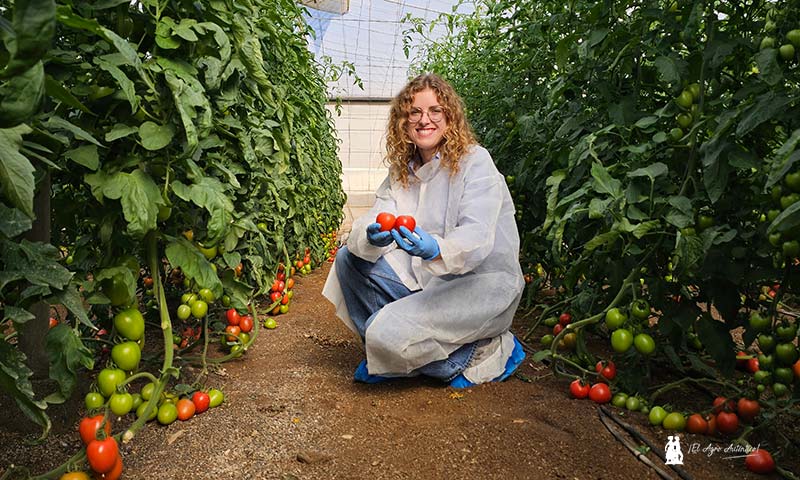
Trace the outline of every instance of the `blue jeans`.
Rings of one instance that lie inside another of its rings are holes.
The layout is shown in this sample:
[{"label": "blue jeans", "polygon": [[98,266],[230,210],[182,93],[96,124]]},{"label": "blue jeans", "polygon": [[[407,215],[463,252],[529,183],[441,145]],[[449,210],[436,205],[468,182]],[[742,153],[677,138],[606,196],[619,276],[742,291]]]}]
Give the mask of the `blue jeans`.
[{"label": "blue jeans", "polygon": [[[414,293],[405,286],[385,259],[381,257],[373,264],[350,253],[345,246],[338,250],[336,258],[336,272],[351,319],[357,328],[363,342],[366,331],[382,307],[394,301]],[[448,381],[460,374],[466,368],[474,353],[477,344],[473,342],[462,346],[450,354],[449,358],[432,362],[413,371],[411,376],[421,374]]]}]

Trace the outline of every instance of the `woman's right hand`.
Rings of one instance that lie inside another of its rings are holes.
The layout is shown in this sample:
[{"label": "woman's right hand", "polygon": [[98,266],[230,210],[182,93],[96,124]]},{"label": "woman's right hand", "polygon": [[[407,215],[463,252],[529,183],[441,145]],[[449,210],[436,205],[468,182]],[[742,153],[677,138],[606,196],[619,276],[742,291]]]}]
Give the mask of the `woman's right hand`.
[{"label": "woman's right hand", "polygon": [[368,225],[366,230],[367,234],[367,238],[370,244],[379,247],[383,247],[387,246],[393,242],[394,240],[390,232],[391,231],[381,231],[381,225],[378,223],[375,223]]}]

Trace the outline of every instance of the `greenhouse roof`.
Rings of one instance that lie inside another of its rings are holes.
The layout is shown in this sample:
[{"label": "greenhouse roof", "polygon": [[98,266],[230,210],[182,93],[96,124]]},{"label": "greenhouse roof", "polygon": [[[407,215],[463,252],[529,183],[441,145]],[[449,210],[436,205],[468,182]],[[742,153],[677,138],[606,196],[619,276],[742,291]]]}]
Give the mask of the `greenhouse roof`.
[{"label": "greenhouse roof", "polygon": [[[430,22],[444,13],[452,13],[455,7],[458,12],[471,12],[474,8],[471,3],[460,4],[459,0],[350,0],[347,12],[343,14],[332,13],[307,7],[309,24],[316,33],[316,39],[311,39],[310,48],[317,58],[329,57],[334,64],[348,62],[354,66],[356,75],[361,81],[363,89],[355,84],[355,77],[345,74],[338,81],[327,84],[329,97],[341,97],[345,99],[385,99],[393,97],[408,80],[410,59],[405,56],[403,43],[404,33],[414,25],[407,19],[408,15]],[[435,39],[445,33],[445,28],[438,24],[429,35]],[[345,6],[347,0],[340,0]]]}]

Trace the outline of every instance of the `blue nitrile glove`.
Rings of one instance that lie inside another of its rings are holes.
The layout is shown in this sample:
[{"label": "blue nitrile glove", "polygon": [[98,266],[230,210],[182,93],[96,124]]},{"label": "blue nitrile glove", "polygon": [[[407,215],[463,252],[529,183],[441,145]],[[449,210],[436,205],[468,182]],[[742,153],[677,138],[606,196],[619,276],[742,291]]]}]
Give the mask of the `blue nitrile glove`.
[{"label": "blue nitrile glove", "polygon": [[392,243],[393,239],[391,233],[388,231],[380,231],[381,225],[378,223],[374,223],[367,226],[367,238],[370,244],[379,247],[383,247],[387,246]]},{"label": "blue nitrile glove", "polygon": [[415,229],[413,234],[407,227],[401,225],[399,233],[396,229],[391,230],[391,234],[398,246],[411,255],[420,257],[426,260],[431,260],[437,257],[440,253],[440,249],[438,243],[433,237],[418,226]]}]

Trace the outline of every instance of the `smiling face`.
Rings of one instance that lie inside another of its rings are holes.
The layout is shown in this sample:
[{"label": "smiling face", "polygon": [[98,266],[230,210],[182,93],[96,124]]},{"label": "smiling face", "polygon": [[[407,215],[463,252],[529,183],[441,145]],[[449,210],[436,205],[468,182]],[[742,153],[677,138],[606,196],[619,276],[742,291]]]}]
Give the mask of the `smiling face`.
[{"label": "smiling face", "polygon": [[414,112],[422,114],[418,122],[414,123],[410,121],[407,124],[407,134],[409,138],[417,147],[424,163],[430,161],[442,142],[447,125],[446,113],[441,115],[441,119],[435,122],[431,120],[430,115],[433,110],[434,120],[437,116],[436,111],[444,108],[433,89],[425,88],[414,95],[409,112],[410,116],[409,121],[414,119]]}]

